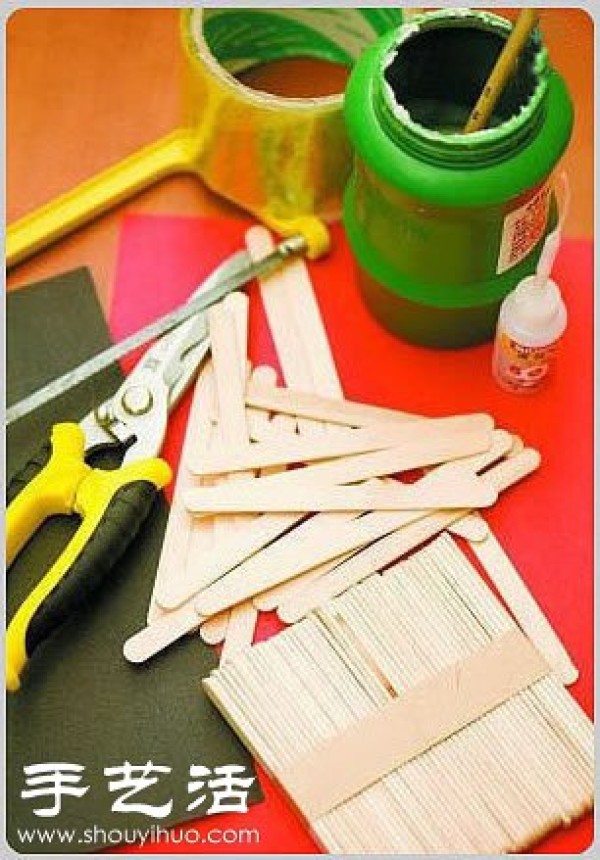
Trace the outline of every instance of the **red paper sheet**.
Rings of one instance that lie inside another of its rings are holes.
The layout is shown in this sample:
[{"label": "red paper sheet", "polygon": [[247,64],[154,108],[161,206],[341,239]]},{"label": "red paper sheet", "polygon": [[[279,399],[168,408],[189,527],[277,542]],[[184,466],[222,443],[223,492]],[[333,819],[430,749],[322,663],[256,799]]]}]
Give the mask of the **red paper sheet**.
[{"label": "red paper sheet", "polygon": [[[494,414],[497,425],[514,431],[542,453],[543,465],[537,473],[503,495],[486,516],[564,642],[581,673],[572,693],[591,716],[593,701],[593,249],[591,241],[566,241],[557,260],[554,277],[562,287],[570,320],[560,351],[556,376],[545,391],[522,397],[502,392],[491,377],[491,344],[447,352],[408,345],[389,334],[371,318],[360,299],[351,256],[340,226],[333,230],[333,252],[324,260],[311,264],[311,273],[346,397],[432,416],[482,410]],[[124,220],[110,323],[113,336],[120,339],[184,300],[205,275],[228,255],[241,247],[248,222],[131,215]],[[182,829],[195,828],[204,839],[212,828],[258,828],[260,845],[169,844],[169,851],[188,853],[312,853],[319,850],[279,790],[261,773],[266,799],[243,816],[233,814],[212,816]],[[251,286],[250,352],[253,363],[278,364],[256,286]],[[566,831],[558,831],[535,847],[536,853],[581,853],[594,838],[590,815]],[[163,454],[176,468],[190,400],[189,393],[171,420]],[[262,639],[280,628],[276,618],[262,617],[259,634]],[[139,849],[143,853],[160,853],[160,843]]]}]

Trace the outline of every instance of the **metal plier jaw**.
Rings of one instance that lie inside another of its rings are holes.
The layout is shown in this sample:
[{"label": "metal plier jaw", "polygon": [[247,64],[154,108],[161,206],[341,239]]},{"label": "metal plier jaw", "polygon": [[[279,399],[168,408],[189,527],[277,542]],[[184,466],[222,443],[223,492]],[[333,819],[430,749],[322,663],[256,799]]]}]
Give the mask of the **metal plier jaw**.
[{"label": "metal plier jaw", "polygon": [[86,437],[86,455],[103,447],[120,445],[125,449],[123,464],[157,455],[162,447],[168,423],[169,414],[179,401],[209,350],[209,336],[206,315],[201,313],[162,338],[150,348],[113,396],[90,412],[80,423]]},{"label": "metal plier jaw", "polygon": [[[113,396],[90,412],[80,423],[86,437],[86,455],[103,447],[122,445],[125,449],[123,464],[155,455],[159,452],[166,432],[169,412],[174,408],[194,377],[210,346],[207,309],[200,312],[158,340],[146,353]],[[189,298],[194,299],[203,291],[210,291],[248,265],[245,252],[238,252],[221,264],[198,288]]]}]

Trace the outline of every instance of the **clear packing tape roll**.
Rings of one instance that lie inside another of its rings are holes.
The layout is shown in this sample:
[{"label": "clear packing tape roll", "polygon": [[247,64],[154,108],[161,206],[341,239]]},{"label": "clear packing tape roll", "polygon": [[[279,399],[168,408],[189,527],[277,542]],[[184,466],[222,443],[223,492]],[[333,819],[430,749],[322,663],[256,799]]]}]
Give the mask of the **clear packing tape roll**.
[{"label": "clear packing tape roll", "polygon": [[383,33],[405,19],[408,11],[397,8],[365,9],[185,9],[181,11],[181,35],[187,62],[184,125],[7,227],[6,261],[9,268],[161,179],[177,173],[194,173],[212,190],[245,209],[284,237],[299,232],[305,235],[314,257],[323,243],[323,221],[335,220],[340,214],[342,192],[351,168],[351,152],[342,117],[343,94],[312,98],[285,98],[256,91],[240,83],[233,75],[265,62],[294,57],[310,57],[352,66],[362,50]]}]

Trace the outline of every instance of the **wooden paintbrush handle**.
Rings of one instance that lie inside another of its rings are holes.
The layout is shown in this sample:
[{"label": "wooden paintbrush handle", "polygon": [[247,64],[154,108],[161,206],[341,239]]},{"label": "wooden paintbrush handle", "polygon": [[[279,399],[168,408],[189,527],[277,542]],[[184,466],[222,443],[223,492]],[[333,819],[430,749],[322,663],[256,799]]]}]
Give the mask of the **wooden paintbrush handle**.
[{"label": "wooden paintbrush handle", "polygon": [[537,23],[538,16],[536,11],[532,9],[523,9],[520,13],[477,102],[464,128],[464,133],[468,134],[485,128],[500,97],[509,79],[514,73],[516,62]]}]

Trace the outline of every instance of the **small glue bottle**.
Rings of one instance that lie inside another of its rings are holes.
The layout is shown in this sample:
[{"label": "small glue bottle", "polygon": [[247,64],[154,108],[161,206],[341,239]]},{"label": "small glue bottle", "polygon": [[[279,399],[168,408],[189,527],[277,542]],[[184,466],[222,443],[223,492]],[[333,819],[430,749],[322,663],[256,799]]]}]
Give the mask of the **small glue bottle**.
[{"label": "small glue bottle", "polygon": [[560,230],[558,228],[547,236],[535,274],[522,280],[505,299],[500,309],[493,355],[493,374],[500,386],[506,390],[517,393],[534,392],[546,381],[554,359],[559,341],[566,328],[567,313],[558,285],[549,277],[560,245]]}]

